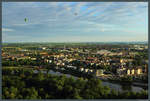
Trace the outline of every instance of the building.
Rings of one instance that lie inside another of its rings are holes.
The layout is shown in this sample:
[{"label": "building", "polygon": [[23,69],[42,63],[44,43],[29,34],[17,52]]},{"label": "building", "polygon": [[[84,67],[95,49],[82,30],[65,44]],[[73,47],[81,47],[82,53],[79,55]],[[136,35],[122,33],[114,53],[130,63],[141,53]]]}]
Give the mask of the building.
[{"label": "building", "polygon": [[84,72],[84,68],[80,68],[81,73],[83,70]]},{"label": "building", "polygon": [[127,75],[139,75],[143,73],[142,70],[142,68],[141,67],[138,67],[134,68],[129,68],[125,71],[127,71]]},{"label": "building", "polygon": [[94,70],[90,69],[89,68],[88,73],[93,73],[93,71]]},{"label": "building", "polygon": [[90,69],[85,69],[83,70],[87,73],[89,70]]},{"label": "building", "polygon": [[148,65],[145,65],[145,67],[143,73],[148,74]]},{"label": "building", "polygon": [[126,68],[117,68],[117,70],[116,71],[118,75],[122,75],[126,74],[125,71],[126,73]]},{"label": "building", "polygon": [[31,60],[36,60],[36,58],[31,58]]},{"label": "building", "polygon": [[143,72],[143,71],[141,67],[137,67],[135,70],[135,74],[138,75],[142,74]]},{"label": "building", "polygon": [[134,75],[135,73],[135,69],[130,69],[130,75]]},{"label": "building", "polygon": [[40,55],[48,55],[48,53],[46,52],[41,52]]},{"label": "building", "polygon": [[104,70],[102,69],[97,69],[99,70],[95,70],[93,73],[96,75],[94,76],[99,76],[103,75]]},{"label": "building", "polygon": [[127,69],[127,75],[130,75],[131,73],[130,69]]}]

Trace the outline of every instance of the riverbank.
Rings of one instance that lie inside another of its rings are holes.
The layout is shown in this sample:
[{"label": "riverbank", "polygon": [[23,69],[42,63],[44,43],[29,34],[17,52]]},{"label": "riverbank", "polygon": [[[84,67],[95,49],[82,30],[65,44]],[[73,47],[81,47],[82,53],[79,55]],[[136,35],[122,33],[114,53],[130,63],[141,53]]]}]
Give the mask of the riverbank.
[{"label": "riverbank", "polygon": [[142,83],[134,81],[130,82],[125,82],[115,79],[113,80],[108,78],[98,77],[96,77],[103,81],[108,82],[119,84],[124,85],[133,85],[138,87],[142,87],[144,89],[148,89],[148,83]]},{"label": "riverbank", "polygon": [[[115,80],[110,80],[106,78],[96,77],[97,78],[104,82],[107,82],[115,84],[123,85],[127,86],[126,85],[130,86],[134,86],[142,88],[147,90],[148,88],[148,84],[144,83],[134,82],[130,83],[126,82],[122,82]],[[50,69],[49,72],[51,70],[55,72],[56,73],[57,71],[59,75],[59,73],[66,74],[67,75],[68,74],[74,77],[79,78],[77,77],[89,78],[94,77],[92,75],[88,75],[86,74],[80,73],[77,71],[62,70],[58,69],[60,70],[56,69]],[[48,69],[44,69],[42,68],[43,69],[30,68],[24,67],[22,67],[21,68],[30,70],[29,69],[40,71],[45,71],[46,74],[47,70]],[[20,68],[21,67],[4,67],[2,68]]]}]

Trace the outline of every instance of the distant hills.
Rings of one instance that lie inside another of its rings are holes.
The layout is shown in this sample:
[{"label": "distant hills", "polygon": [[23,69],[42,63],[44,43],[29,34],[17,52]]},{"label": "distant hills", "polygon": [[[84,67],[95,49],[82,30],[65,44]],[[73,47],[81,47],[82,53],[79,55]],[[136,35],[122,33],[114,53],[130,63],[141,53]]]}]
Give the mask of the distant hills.
[{"label": "distant hills", "polygon": [[9,42],[5,42],[1,44],[60,44],[58,45],[63,44],[148,44],[148,41],[140,41],[134,42],[135,41],[131,42],[14,42],[16,43],[12,42],[13,43]]}]

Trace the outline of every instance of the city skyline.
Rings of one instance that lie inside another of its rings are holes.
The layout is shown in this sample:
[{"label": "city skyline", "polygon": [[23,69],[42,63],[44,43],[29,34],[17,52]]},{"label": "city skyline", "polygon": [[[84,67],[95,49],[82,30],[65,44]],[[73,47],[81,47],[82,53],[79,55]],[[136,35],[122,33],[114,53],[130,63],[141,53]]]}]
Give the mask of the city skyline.
[{"label": "city skyline", "polygon": [[[129,42],[144,41],[148,41],[148,3],[144,2],[50,2],[44,3],[36,2],[30,2],[23,3],[25,2],[8,3],[4,2],[6,3],[2,3],[2,41],[5,42]],[[27,21],[23,20],[27,17]]]}]

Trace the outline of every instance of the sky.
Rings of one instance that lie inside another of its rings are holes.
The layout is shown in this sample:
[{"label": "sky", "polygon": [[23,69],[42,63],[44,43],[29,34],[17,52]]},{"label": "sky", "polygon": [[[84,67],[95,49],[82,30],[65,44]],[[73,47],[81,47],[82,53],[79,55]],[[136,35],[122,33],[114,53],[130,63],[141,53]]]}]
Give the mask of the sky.
[{"label": "sky", "polygon": [[[117,42],[148,41],[148,2],[3,2],[2,5],[2,42]],[[25,23],[25,17],[27,20]]]}]

